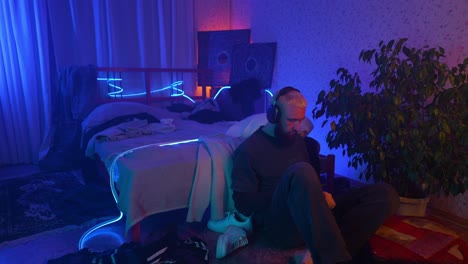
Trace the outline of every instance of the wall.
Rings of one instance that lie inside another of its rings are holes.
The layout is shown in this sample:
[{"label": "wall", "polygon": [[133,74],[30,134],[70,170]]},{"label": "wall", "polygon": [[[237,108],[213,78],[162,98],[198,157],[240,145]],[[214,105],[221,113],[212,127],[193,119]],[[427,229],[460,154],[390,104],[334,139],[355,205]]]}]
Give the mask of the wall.
[{"label": "wall", "polygon": [[[376,48],[381,40],[388,41],[395,38],[408,37],[408,44],[420,47],[424,45],[444,47],[447,53],[447,63],[453,65],[468,56],[468,18],[468,0],[447,1],[425,0],[410,1],[402,0],[384,0],[380,1],[362,0],[356,1],[346,0],[338,1],[314,0],[310,1],[304,0],[287,1],[281,0],[242,0],[232,1],[231,24],[232,29],[250,27],[252,32],[252,42],[277,42],[277,62],[275,69],[273,90],[289,85],[299,87],[309,100],[309,107],[307,112],[310,117],[318,92],[323,89],[327,89],[330,80],[336,77],[336,70],[340,67],[348,68],[352,72],[358,72],[362,79],[364,89],[368,83],[367,78],[372,68],[358,61],[359,52],[363,49]],[[324,152],[334,152],[337,157],[337,173],[349,177],[356,178],[357,172],[347,168],[347,160],[342,157],[341,150],[329,151],[326,145],[325,138],[327,129],[321,129],[321,120],[315,120],[316,127],[311,135],[321,141]]]},{"label": "wall", "polygon": [[195,27],[196,31],[223,30],[230,29],[231,15],[231,0],[194,0],[194,11]]},{"label": "wall", "polygon": [[[452,66],[468,56],[468,0],[447,1],[429,0],[383,0],[379,1],[363,0],[293,0],[289,1],[279,0],[239,0],[237,1],[219,1],[230,5],[230,25],[232,29],[251,28],[253,42],[277,42],[277,57],[272,90],[291,85],[300,88],[309,100],[308,114],[310,118],[319,91],[328,88],[329,81],[336,77],[336,70],[340,67],[348,68],[352,72],[358,72],[363,82],[363,90],[369,82],[367,77],[373,68],[358,61],[359,52],[364,49],[376,48],[381,40],[387,41],[405,37],[409,38],[408,44],[420,47],[427,45],[433,47],[442,46],[446,51],[446,62]],[[336,154],[336,173],[356,179],[358,174],[356,171],[347,167],[348,160],[341,155],[341,150],[328,150],[325,139],[328,128],[321,128],[321,120],[314,120],[315,128],[311,135],[321,142],[323,152]],[[468,194],[442,199],[434,199],[432,205],[464,218],[468,218]]]},{"label": "wall", "polygon": [[[327,88],[330,80],[336,77],[336,68],[345,67],[360,74],[365,86],[372,67],[363,64],[358,61],[359,52],[363,49],[375,48],[381,40],[388,41],[395,38],[407,37],[409,44],[420,47],[424,45],[444,47],[447,53],[446,63],[453,65],[468,56],[468,35],[466,31],[468,20],[465,16],[468,11],[468,0],[459,0],[442,3],[434,0],[424,1],[363,1],[331,1],[315,0],[311,1],[249,0],[195,0],[195,26],[197,31],[208,30],[241,29],[250,28],[252,32],[252,42],[277,42],[278,46],[273,85],[274,90],[287,85],[292,85],[300,88],[311,103],[307,112],[309,117],[319,91]],[[441,198],[431,197],[431,206],[463,218],[468,219],[468,194],[455,197]],[[327,128],[320,128],[321,120],[315,120],[315,130],[310,134],[321,142],[323,152],[336,153],[337,174],[357,179],[357,172],[347,167],[347,159],[342,156],[340,150],[328,150],[325,140]]]}]

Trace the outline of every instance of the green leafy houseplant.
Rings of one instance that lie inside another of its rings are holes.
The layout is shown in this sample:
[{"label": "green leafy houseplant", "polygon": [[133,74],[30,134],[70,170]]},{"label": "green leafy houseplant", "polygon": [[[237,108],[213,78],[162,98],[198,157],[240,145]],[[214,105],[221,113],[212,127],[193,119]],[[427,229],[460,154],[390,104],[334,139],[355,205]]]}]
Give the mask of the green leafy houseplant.
[{"label": "green leafy houseplant", "polygon": [[330,148],[343,148],[343,154],[349,157],[348,167],[363,168],[358,177],[368,180],[372,178],[377,182],[382,181],[393,184],[402,197],[422,198],[434,193],[442,193],[456,195],[465,191],[468,187],[467,169],[468,165],[468,136],[467,123],[468,101],[467,58],[455,67],[451,68],[439,60],[445,56],[444,48],[413,48],[406,45],[407,38],[379,43],[379,49],[363,50],[358,58],[365,63],[375,63],[376,67],[372,72],[369,92],[362,93],[359,74],[351,74],[345,67],[337,70],[338,79],[331,80],[329,91],[323,90],[319,93],[316,106],[312,112],[314,119],[325,117],[322,126],[330,122],[330,128],[326,140]]}]

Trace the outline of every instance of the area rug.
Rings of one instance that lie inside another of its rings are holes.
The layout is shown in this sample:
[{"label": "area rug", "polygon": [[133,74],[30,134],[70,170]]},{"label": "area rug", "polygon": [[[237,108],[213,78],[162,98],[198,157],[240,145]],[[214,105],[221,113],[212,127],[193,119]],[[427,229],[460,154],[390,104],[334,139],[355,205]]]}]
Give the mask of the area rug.
[{"label": "area rug", "polygon": [[455,232],[431,219],[420,217],[395,216],[390,217],[379,229],[371,239],[371,246],[375,256],[379,259],[399,263],[468,263],[468,248],[466,244]]},{"label": "area rug", "polygon": [[119,213],[110,191],[109,187],[82,183],[79,171],[39,173],[25,177],[3,181],[0,184],[0,243],[71,225],[79,225],[96,218],[116,217]]}]

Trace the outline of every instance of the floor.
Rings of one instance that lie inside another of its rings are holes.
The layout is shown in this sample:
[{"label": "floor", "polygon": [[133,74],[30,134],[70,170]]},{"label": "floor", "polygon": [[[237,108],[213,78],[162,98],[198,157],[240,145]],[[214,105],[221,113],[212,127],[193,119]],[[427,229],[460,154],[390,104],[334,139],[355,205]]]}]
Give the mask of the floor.
[{"label": "floor", "polygon": [[[33,264],[46,263],[51,259],[58,258],[66,254],[78,251],[78,243],[82,235],[89,229],[99,223],[95,221],[91,221],[80,226],[72,226],[55,230],[52,230],[42,233],[12,241],[4,242],[0,244],[0,264],[4,264],[29,263]],[[123,234],[123,223],[117,223],[93,234],[97,234],[95,238],[89,240],[87,246],[91,246],[97,250],[101,250],[110,249],[118,246],[123,240],[122,234]],[[0,168],[0,182],[13,178],[24,177],[40,171],[40,167],[33,165],[20,165],[16,166],[4,167]]]},{"label": "floor", "polygon": [[[426,213],[426,218],[427,217],[436,221],[451,229],[457,233],[464,241],[468,243],[468,219],[461,218],[444,212],[439,209],[435,208],[431,208],[429,204]],[[363,183],[356,181],[351,181],[351,185],[354,187],[360,187],[364,185]]]},{"label": "floor", "polygon": [[[0,245],[0,264],[6,263],[11,264],[22,263],[41,264],[53,259],[78,251],[78,242],[83,234],[90,228],[99,223],[91,221],[80,226],[70,227],[54,230],[13,241],[5,242]],[[189,236],[195,232],[198,235],[209,245],[210,252],[210,263],[262,263],[264,259],[275,260],[273,263],[288,263],[288,259],[296,250],[288,251],[260,250],[255,242],[249,247],[244,248],[241,253],[234,253],[221,261],[214,258],[217,235],[201,225],[180,223],[179,232],[183,235]],[[120,221],[94,232],[90,238],[85,244],[86,247],[99,251],[109,250],[117,247],[124,242],[124,221]],[[429,208],[427,216],[436,220],[457,233],[468,243],[468,227],[465,219],[460,219],[452,218],[437,210],[432,210]],[[162,235],[161,229],[154,229],[171,223],[161,218],[156,217],[145,221],[142,226],[142,240],[147,241]],[[23,177],[35,172],[40,171],[38,167],[30,165],[18,166],[0,168],[0,181],[14,177]],[[182,219],[173,215],[166,219]]]},{"label": "floor", "polygon": [[[205,225],[198,223],[184,223],[185,210],[181,210],[159,215],[145,219],[142,223],[141,238],[143,243],[157,240],[165,234],[168,226],[177,225],[177,233],[180,239],[185,239],[196,235],[208,244],[209,254],[209,263],[268,263],[277,264],[288,263],[289,258],[296,250],[273,250],[266,248],[251,240],[248,247],[244,247],[242,251],[232,253],[229,257],[219,260],[215,258],[216,242],[218,234],[207,229]],[[100,223],[93,221],[82,225],[53,230],[12,241],[0,243],[0,264],[42,264],[47,262],[78,251],[78,244],[84,233]],[[124,219],[94,231],[84,243],[84,247],[97,252],[101,252],[114,249],[126,241],[124,233]],[[19,166],[0,168],[0,181],[18,177],[28,176],[40,170],[35,166]]]}]

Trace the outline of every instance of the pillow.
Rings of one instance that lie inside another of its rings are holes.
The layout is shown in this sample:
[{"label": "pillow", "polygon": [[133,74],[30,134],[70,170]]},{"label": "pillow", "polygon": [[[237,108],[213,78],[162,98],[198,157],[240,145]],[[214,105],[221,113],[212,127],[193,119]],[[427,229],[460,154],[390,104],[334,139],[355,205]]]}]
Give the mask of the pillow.
[{"label": "pillow", "polygon": [[82,123],[82,131],[87,131],[96,126],[111,120],[115,118],[120,116],[136,114],[143,113],[148,113],[158,119],[157,113],[155,108],[148,105],[142,103],[132,102],[113,102],[101,105],[94,109],[85,119]]},{"label": "pillow", "polygon": [[[267,124],[268,122],[266,115],[266,113],[261,113],[259,114],[255,114],[248,117],[238,122],[233,125],[226,131],[226,135],[237,137],[247,138],[252,134],[260,127]],[[308,135],[314,128],[313,124],[307,116],[300,124],[300,129],[299,134],[304,137]]]},{"label": "pillow", "polygon": [[226,135],[228,135],[234,137],[239,137],[246,138],[250,136],[252,134],[260,127],[268,123],[267,116],[266,118],[266,113],[261,113],[259,114],[255,114],[248,117],[238,122],[237,122],[233,125],[226,131]]},{"label": "pillow", "polygon": [[309,135],[312,130],[313,130],[314,126],[310,119],[307,117],[301,122],[299,130],[299,134],[303,137],[305,137]]}]

